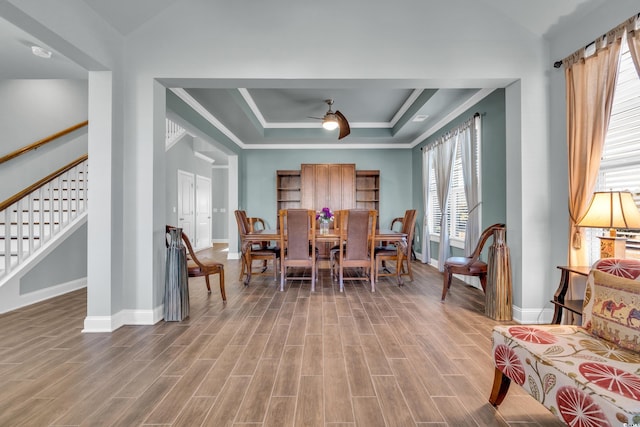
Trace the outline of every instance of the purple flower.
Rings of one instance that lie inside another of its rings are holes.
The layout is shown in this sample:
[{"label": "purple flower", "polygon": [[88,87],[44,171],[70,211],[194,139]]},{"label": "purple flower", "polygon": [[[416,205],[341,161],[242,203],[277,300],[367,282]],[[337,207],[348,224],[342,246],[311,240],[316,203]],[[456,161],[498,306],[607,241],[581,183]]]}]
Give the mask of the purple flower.
[{"label": "purple flower", "polygon": [[321,211],[316,214],[316,219],[318,219],[322,221],[332,221],[333,219],[333,213],[332,213],[330,208],[326,207],[323,207]]}]

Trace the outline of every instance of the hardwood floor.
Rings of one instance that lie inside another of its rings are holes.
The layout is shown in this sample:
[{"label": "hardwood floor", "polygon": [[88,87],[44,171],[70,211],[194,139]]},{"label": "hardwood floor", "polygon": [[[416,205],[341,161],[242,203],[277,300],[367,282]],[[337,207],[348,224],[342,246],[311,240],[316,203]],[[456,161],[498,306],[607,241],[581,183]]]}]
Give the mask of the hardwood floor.
[{"label": "hardwood floor", "polygon": [[[205,292],[204,278],[190,279],[190,317],[182,322],[161,322],[152,326],[125,326],[112,333],[81,334],[86,311],[86,290],[78,291],[0,316],[0,426],[234,426],[238,427],[303,426],[343,427],[348,426],[553,426],[562,424],[515,384],[497,412],[487,401],[493,377],[490,332],[495,322],[484,316],[483,292],[455,281],[444,305],[440,300],[442,277],[434,268],[414,261],[414,280],[399,288],[390,277],[380,281],[374,294],[364,282],[348,282],[342,295],[326,270],[321,270],[316,292],[311,294],[308,281],[290,281],[283,293],[268,275],[255,277],[247,288],[238,279],[240,262],[224,260],[228,303],[223,305],[214,277],[211,296]],[[217,244],[216,254],[222,262],[227,254]]]}]

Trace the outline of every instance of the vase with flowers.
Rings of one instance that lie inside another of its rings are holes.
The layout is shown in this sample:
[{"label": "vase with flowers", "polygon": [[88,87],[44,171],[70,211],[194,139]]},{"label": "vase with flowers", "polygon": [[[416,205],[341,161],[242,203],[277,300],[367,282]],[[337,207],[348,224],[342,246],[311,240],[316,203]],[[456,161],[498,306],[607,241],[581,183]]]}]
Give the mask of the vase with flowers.
[{"label": "vase with flowers", "polygon": [[320,234],[329,234],[329,228],[330,222],[334,221],[334,216],[330,208],[326,207],[323,207],[322,210],[316,213],[316,218],[319,223],[319,230]]}]

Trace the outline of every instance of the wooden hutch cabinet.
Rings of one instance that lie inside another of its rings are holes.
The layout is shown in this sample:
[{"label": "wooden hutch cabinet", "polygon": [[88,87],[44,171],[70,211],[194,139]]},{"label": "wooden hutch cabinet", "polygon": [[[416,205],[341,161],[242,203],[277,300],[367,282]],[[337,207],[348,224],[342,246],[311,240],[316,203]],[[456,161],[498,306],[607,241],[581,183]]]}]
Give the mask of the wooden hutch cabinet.
[{"label": "wooden hutch cabinet", "polygon": [[[302,164],[300,170],[277,170],[276,175],[277,209],[304,208],[318,211],[325,207],[329,207],[332,211],[355,208],[379,210],[379,200],[380,174],[378,170],[368,170],[356,171],[355,164]],[[327,258],[329,254],[329,243],[318,245],[320,258]]]},{"label": "wooden hutch cabinet", "polygon": [[355,164],[302,164],[300,170],[277,170],[276,175],[277,209],[300,208],[314,209],[318,211],[325,207],[329,207],[332,211],[351,208],[372,209],[379,210],[380,180],[380,174],[378,170],[355,170]]},{"label": "wooden hutch cabinet", "polygon": [[319,210],[325,207],[329,207],[332,211],[351,208],[355,207],[355,164],[301,164],[302,193],[301,200],[301,207],[309,209]]}]

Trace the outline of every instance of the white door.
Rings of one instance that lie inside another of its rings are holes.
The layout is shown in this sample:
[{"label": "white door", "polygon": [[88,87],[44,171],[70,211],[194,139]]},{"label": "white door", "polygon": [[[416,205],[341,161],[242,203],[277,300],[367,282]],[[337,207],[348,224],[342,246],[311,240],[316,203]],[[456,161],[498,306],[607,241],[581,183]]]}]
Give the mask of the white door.
[{"label": "white door", "polygon": [[184,171],[178,170],[178,222],[177,226],[183,229],[183,231],[192,243],[193,241],[195,229],[194,225],[195,221],[195,204],[194,199],[195,195],[194,186],[194,175]]},{"label": "white door", "polygon": [[211,246],[212,229],[211,214],[212,210],[211,205],[211,179],[209,178],[197,175],[196,180],[196,242],[195,244],[198,249],[209,247]]}]

